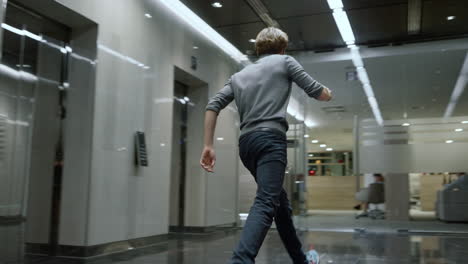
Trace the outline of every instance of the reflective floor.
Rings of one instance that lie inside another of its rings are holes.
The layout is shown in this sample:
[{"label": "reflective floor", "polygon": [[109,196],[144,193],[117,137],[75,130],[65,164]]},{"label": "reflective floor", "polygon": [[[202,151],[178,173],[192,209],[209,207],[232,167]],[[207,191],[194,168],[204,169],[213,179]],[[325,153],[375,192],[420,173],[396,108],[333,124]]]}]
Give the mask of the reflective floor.
[{"label": "reflective floor", "polygon": [[[361,233],[304,231],[299,233],[306,249],[312,246],[321,254],[321,263],[427,263],[431,264],[446,263],[467,263],[468,249],[468,236],[464,235],[451,236],[447,235],[400,235],[393,233]],[[23,257],[20,253],[22,246],[18,239],[14,240],[15,234],[20,236],[19,230],[10,232],[10,241],[6,241],[2,238],[2,246],[0,263],[4,264],[23,263],[112,263],[131,264],[168,263],[175,264],[188,263],[192,264],[227,263],[232,251],[241,231],[236,230],[226,231],[218,231],[208,234],[198,234],[172,235],[169,240],[155,245],[122,253],[91,259],[85,262],[71,259],[53,259],[41,256],[30,256]],[[291,263],[276,231],[271,229],[255,263]],[[7,230],[3,227],[3,231]]]}]

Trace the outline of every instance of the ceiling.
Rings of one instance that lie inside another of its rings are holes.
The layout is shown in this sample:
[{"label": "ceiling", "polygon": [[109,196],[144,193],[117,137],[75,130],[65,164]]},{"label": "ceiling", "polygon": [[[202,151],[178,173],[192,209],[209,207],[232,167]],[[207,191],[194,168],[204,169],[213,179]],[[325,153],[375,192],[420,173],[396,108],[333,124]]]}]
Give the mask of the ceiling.
[{"label": "ceiling", "polygon": [[[363,46],[376,46],[441,39],[464,37],[468,36],[468,6],[465,0],[421,0],[421,5],[416,11],[420,13],[419,34],[408,34],[408,22],[413,13],[409,12],[409,3],[415,0],[342,0],[354,32],[357,44]],[[346,46],[341,38],[326,0],[254,0],[261,2],[267,9],[271,18],[278,22],[280,26],[290,37],[289,51],[326,51]],[[256,37],[257,33],[266,25],[253,9],[249,6],[248,0],[215,0],[222,4],[223,8],[215,8],[211,6],[213,0],[181,0],[189,7],[241,51],[248,54],[253,53],[254,46],[248,40]],[[447,16],[457,16],[454,20],[448,21]]]}]

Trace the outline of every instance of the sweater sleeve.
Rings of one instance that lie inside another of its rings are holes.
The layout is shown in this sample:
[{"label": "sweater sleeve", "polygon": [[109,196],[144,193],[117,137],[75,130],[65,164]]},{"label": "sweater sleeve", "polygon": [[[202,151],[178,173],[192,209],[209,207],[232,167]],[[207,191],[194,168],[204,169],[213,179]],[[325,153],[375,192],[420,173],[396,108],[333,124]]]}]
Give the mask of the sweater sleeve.
[{"label": "sweater sleeve", "polygon": [[316,98],[320,96],[324,87],[323,85],[312,78],[294,58],[290,56],[286,56],[286,63],[288,75],[291,80],[297,84],[300,88],[304,90],[306,94],[310,97]]},{"label": "sweater sleeve", "polygon": [[209,110],[213,111],[219,114],[220,111],[225,108],[228,104],[232,102],[234,98],[234,94],[231,87],[231,79],[229,79],[227,83],[224,86],[215,96],[210,99],[205,109],[206,111]]}]

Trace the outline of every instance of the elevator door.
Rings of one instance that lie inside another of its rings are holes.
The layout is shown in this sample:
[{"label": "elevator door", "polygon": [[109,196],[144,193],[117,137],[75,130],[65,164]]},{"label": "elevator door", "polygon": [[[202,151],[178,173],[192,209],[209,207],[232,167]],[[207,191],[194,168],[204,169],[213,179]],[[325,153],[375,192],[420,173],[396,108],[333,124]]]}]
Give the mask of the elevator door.
[{"label": "elevator door", "polygon": [[68,87],[67,80],[67,63],[71,50],[66,44],[69,33],[68,28],[24,8],[9,1],[6,10],[2,36],[2,55],[0,67],[0,219],[24,223],[23,227],[25,236],[23,240],[29,244],[56,244],[62,161],[63,161],[62,124],[65,117],[65,94]]},{"label": "elevator door", "polygon": [[186,85],[176,81],[174,85],[173,132],[171,182],[171,189],[170,230],[173,231],[181,230],[184,225],[185,205],[186,165],[187,147],[187,129],[188,103],[185,99],[187,96],[188,88]]}]

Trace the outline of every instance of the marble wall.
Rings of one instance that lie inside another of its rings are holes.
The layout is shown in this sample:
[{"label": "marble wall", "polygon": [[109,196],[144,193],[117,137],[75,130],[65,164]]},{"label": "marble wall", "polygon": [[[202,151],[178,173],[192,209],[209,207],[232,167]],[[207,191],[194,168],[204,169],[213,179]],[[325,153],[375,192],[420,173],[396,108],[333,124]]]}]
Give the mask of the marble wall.
[{"label": "marble wall", "polygon": [[[168,233],[169,222],[169,194],[171,178],[171,157],[173,106],[174,67],[176,66],[208,84],[208,96],[212,96],[238,68],[237,64],[212,43],[164,7],[160,1],[90,0],[59,0],[58,2],[96,22],[98,26],[98,41],[95,87],[91,98],[84,96],[74,104],[94,102],[88,114],[92,116],[92,122],[83,124],[91,133],[82,148],[89,148],[89,162],[84,162],[78,168],[69,167],[69,174],[64,173],[60,231],[60,244],[71,245],[91,245]],[[216,137],[223,137],[225,141],[216,144],[218,167],[217,173],[208,175],[198,168],[193,170],[193,176],[202,180],[195,186],[205,191],[197,193],[197,208],[204,209],[187,211],[186,222],[193,226],[209,226],[235,222],[237,187],[237,139],[236,112],[227,110],[220,115]],[[150,165],[146,168],[135,168],[134,163],[133,134],[138,130],[146,132]],[[199,64],[197,70],[191,69],[191,56],[197,56]],[[191,160],[199,160],[200,150],[191,152]],[[84,67],[77,65],[73,70],[80,71]],[[135,65],[135,60],[147,67]],[[69,86],[73,89],[74,84],[72,79]],[[82,175],[77,175],[74,171],[80,171]],[[147,12],[153,18],[146,18]],[[202,122],[193,125],[203,126]],[[71,128],[77,124],[68,124]]]}]

